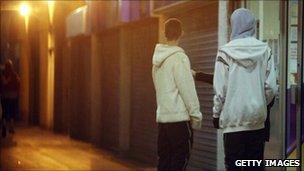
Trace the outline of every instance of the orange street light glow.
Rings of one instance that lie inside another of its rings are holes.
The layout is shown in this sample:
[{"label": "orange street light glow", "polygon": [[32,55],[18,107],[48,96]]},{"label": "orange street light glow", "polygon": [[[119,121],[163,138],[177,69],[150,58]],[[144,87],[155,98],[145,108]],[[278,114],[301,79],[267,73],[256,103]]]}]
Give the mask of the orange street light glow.
[{"label": "orange street light glow", "polygon": [[47,1],[48,5],[54,5],[55,1],[53,0],[49,0]]},{"label": "orange street light glow", "polygon": [[22,16],[29,16],[30,12],[30,8],[28,4],[23,3],[23,4],[20,5],[20,7],[19,11]]}]

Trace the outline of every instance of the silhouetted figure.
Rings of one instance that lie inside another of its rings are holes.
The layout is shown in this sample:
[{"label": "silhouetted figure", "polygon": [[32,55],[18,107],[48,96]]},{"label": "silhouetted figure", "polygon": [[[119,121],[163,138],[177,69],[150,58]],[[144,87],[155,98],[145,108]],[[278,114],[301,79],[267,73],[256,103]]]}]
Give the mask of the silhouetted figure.
[{"label": "silhouetted figure", "polygon": [[0,100],[1,114],[0,123],[1,129],[1,133],[2,137],[5,137],[6,135],[6,129],[4,123],[5,125],[4,120],[4,116],[3,111],[2,104],[1,100],[2,102],[2,94],[3,90],[2,85],[2,78],[1,80],[3,73],[4,69],[4,65],[2,66],[1,64],[0,71]]},{"label": "silhouetted figure", "polygon": [[20,80],[18,75],[14,69],[13,64],[11,60],[6,60],[5,65],[4,71],[1,76],[1,101],[3,113],[3,124],[2,135],[5,136],[6,134],[6,127],[8,127],[9,131],[9,133],[14,133],[14,122],[17,112],[18,101],[20,85]]}]

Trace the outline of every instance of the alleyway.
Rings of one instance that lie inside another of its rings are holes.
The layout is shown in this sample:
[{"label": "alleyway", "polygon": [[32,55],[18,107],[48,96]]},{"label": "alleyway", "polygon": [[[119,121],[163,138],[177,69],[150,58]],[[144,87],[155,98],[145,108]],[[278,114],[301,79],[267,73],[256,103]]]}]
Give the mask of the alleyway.
[{"label": "alleyway", "polygon": [[127,170],[146,170],[129,161],[128,162],[118,158],[105,151],[98,149],[87,143],[76,141],[64,136],[55,134],[35,127],[19,127],[16,132],[17,132],[14,136],[10,136],[5,139],[1,139],[1,170],[53,170],[120,170],[124,171]]}]

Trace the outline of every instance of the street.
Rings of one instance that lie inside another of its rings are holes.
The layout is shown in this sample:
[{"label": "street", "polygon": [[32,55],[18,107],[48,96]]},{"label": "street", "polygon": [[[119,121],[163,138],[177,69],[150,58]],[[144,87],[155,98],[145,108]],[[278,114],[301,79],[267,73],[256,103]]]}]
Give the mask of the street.
[{"label": "street", "polygon": [[17,128],[15,136],[8,135],[5,139],[1,139],[1,170],[78,170],[145,170],[139,167],[134,163],[122,159],[117,157],[112,154],[97,148],[89,144],[71,139],[65,136],[52,133],[41,129],[37,127],[27,127],[23,126]]}]

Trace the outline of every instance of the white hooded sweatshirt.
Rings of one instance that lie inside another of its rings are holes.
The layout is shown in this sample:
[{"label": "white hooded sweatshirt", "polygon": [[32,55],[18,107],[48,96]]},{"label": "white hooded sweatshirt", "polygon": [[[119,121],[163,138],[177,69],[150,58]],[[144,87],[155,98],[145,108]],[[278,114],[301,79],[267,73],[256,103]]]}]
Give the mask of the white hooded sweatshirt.
[{"label": "white hooded sweatshirt", "polygon": [[183,49],[177,46],[173,46],[161,44],[157,44],[154,51],[153,60],[153,66],[152,73],[153,81],[155,86],[157,103],[156,121],[159,123],[165,123],[187,121],[192,120],[195,127],[199,127],[202,119],[202,115],[200,111],[200,106],[197,95],[196,91],[193,77],[191,73],[189,60]]},{"label": "white hooded sweatshirt", "polygon": [[220,126],[223,130],[224,133],[241,131],[256,130],[264,128],[264,124],[267,114],[267,105],[273,98],[277,90],[275,69],[274,68],[274,60],[271,56],[271,51],[267,44],[260,41],[253,37],[235,39],[219,49],[215,65],[214,82],[214,86],[215,94],[214,98],[213,117],[217,118],[220,117]]}]

